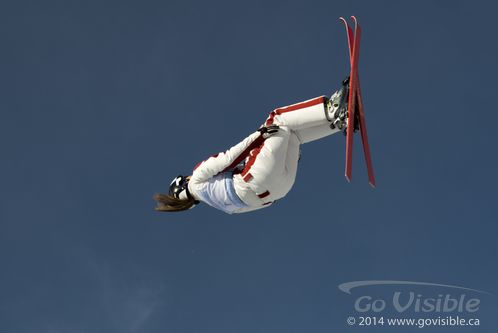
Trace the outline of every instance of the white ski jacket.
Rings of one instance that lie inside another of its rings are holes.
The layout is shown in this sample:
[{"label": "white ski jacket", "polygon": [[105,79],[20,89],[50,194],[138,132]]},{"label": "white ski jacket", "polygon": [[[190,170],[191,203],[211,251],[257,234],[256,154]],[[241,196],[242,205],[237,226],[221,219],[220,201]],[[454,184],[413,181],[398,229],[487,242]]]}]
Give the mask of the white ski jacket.
[{"label": "white ski jacket", "polygon": [[[217,154],[198,164],[195,168],[188,184],[190,193],[197,199],[214,207],[222,210],[229,214],[247,212],[268,206],[271,202],[264,198],[260,198],[242,178],[240,174],[241,170],[237,167],[240,163],[245,161],[246,166],[249,159],[251,151],[263,143],[264,139],[260,133],[256,131],[238,144],[225,152]],[[233,186],[237,198],[233,198],[230,192],[230,186]],[[224,177],[230,177],[230,180],[225,180]]]}]

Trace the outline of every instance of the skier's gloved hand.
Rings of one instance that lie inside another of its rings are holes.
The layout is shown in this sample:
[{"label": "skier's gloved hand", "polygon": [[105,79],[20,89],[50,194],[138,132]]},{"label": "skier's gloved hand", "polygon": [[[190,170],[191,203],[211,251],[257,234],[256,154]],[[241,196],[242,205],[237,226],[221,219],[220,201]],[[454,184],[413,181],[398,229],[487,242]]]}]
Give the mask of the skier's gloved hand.
[{"label": "skier's gloved hand", "polygon": [[264,126],[258,129],[258,130],[265,139],[277,133],[279,129],[279,126],[274,124],[271,125],[265,126]]}]

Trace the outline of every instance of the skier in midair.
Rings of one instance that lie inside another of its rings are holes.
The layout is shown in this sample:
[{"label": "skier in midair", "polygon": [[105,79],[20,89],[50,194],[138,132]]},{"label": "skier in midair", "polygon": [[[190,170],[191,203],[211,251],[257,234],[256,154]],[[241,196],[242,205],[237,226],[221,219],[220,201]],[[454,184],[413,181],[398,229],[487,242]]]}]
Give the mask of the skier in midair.
[{"label": "skier in midair", "polygon": [[157,202],[156,211],[170,212],[187,210],[202,202],[229,214],[247,212],[270,206],[273,202],[284,197],[290,190],[295,180],[300,152],[300,145],[346,130],[348,119],[347,104],[349,84],[349,79],[342,81],[342,87],[329,98],[322,96],[299,103],[276,109],[270,113],[266,121],[259,129],[225,152],[214,155],[196,166],[190,176],[178,176],[171,182],[168,194],[156,194],[154,198]]}]

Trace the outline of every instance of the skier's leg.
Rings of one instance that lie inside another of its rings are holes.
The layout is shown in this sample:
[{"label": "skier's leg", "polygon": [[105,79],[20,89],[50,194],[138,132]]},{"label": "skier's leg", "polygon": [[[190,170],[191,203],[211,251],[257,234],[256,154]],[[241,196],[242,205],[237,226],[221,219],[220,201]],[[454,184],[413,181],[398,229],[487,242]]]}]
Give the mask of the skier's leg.
[{"label": "skier's leg", "polygon": [[279,126],[286,126],[292,130],[295,131],[327,124],[333,124],[332,128],[338,127],[342,128],[345,116],[345,112],[347,105],[346,97],[348,93],[349,81],[345,79],[341,88],[333,94],[330,100],[326,97],[322,96],[302,102],[284,107],[278,108],[271,112],[264,125],[268,125],[275,124]]},{"label": "skier's leg", "polygon": [[261,146],[252,150],[243,170],[240,174],[247,180],[253,178],[252,184],[259,184],[257,185],[268,183],[268,179],[277,174],[281,173],[285,166],[285,159],[291,131],[287,127],[282,126],[277,133],[266,139]]},{"label": "skier's leg", "polygon": [[298,163],[300,156],[300,145],[301,143],[295,132],[292,132],[289,139],[285,160],[285,164],[280,183],[286,186],[281,186],[280,191],[283,192],[279,194],[283,196],[290,190],[293,185],[295,181],[296,176],[298,167]]},{"label": "skier's leg", "polygon": [[300,142],[295,133],[285,126],[281,126],[277,134],[266,139],[262,145],[252,151],[244,169],[240,175],[240,179],[247,185],[239,184],[242,182],[237,179],[239,187],[250,187],[253,192],[266,202],[270,202],[278,199],[284,196],[291,188],[294,182],[297,169],[297,164],[299,157],[299,146]]},{"label": "skier's leg", "polygon": [[325,113],[326,111],[327,97],[321,96],[316,98],[284,107],[278,108],[271,112],[265,123],[266,126],[273,124],[280,126],[285,126],[292,130],[297,130],[305,128],[317,126],[323,124],[329,123]]},{"label": "skier's leg", "polygon": [[320,139],[327,136],[341,132],[341,130],[337,128],[331,129],[330,124],[331,123],[327,123],[313,127],[305,128],[300,130],[294,131],[299,139],[301,144],[303,144]]}]

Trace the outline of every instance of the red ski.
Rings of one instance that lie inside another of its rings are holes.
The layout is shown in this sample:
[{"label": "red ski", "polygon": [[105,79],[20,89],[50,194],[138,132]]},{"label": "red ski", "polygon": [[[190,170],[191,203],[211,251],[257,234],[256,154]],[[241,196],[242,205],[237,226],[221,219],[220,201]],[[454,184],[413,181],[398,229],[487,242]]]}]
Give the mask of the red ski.
[{"label": "red ski", "polygon": [[[366,122],[363,107],[359,77],[358,72],[359,52],[360,48],[361,28],[355,16],[350,16],[354,24],[354,31],[348,24],[346,20],[342,17],[340,19],[344,24],[346,29],[348,40],[349,55],[351,68],[350,73],[350,83],[348,101],[348,115],[349,119],[348,123],[346,139],[346,155],[345,176],[349,183],[352,179],[352,163],[353,137],[355,125],[355,120],[358,119],[365,160],[367,167],[369,182],[372,187],[375,187],[375,181],[367,133]],[[358,112],[357,116],[354,115]]]}]

